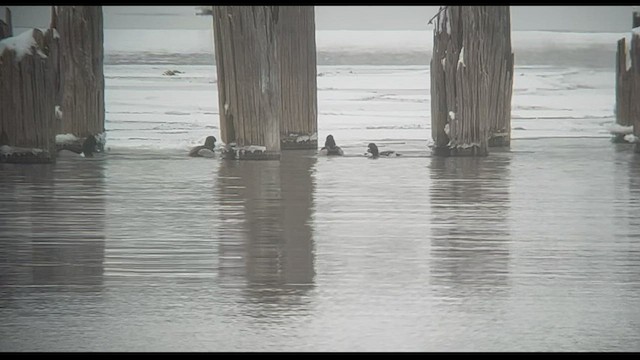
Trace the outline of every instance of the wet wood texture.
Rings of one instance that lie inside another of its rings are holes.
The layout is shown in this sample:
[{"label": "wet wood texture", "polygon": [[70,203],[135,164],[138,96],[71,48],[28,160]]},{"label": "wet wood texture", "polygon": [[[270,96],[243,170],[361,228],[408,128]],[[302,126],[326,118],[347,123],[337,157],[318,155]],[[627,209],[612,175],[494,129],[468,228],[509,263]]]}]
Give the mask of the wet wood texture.
[{"label": "wet wood texture", "polygon": [[508,146],[510,142],[511,114],[514,56],[511,48],[510,25],[510,12],[508,6],[448,6],[445,10],[441,11],[435,19],[433,56],[431,62],[431,96],[432,136],[434,140],[434,153],[441,155],[450,155],[481,156],[488,155],[488,146]]},{"label": "wet wood texture", "polygon": [[58,39],[54,31],[50,29],[43,32],[38,29],[31,29],[33,43],[27,53],[20,58],[15,49],[7,48],[0,54],[0,145],[6,145],[11,147],[13,151],[2,151],[0,162],[25,163],[44,163],[53,162],[56,156],[55,143],[56,128],[55,109],[57,93],[56,83],[58,79]]},{"label": "wet wood texture", "polygon": [[[633,32],[630,45],[625,38],[620,39],[617,44],[616,63],[616,88],[615,92],[616,98],[616,123],[623,126],[634,126],[633,132],[635,136],[640,138],[640,33]],[[624,134],[616,134],[614,141],[623,142]],[[640,144],[635,144],[635,151],[640,153]],[[640,18],[637,13],[634,13],[634,26],[637,18]]]},{"label": "wet wood texture", "polygon": [[282,114],[280,125],[281,141],[281,149],[317,149],[317,75],[315,29],[315,12],[313,6],[279,6],[280,13],[278,24],[278,62],[280,63]]},{"label": "wet wood texture", "polygon": [[78,137],[85,137],[90,134],[99,134],[104,132],[105,106],[104,100],[103,31],[103,15],[101,6],[53,6],[52,11],[52,27],[56,28],[60,36],[60,71],[61,75],[59,100],[63,114],[58,133],[63,134],[72,134]]},{"label": "wet wood texture", "polygon": [[280,122],[282,118],[281,70],[278,60],[276,43],[280,11],[278,6],[213,6],[214,41],[218,83],[220,118],[220,129],[222,140],[228,146],[234,143],[236,147],[259,146],[266,148],[262,153],[228,151],[228,153],[245,154],[240,158],[280,158]]}]

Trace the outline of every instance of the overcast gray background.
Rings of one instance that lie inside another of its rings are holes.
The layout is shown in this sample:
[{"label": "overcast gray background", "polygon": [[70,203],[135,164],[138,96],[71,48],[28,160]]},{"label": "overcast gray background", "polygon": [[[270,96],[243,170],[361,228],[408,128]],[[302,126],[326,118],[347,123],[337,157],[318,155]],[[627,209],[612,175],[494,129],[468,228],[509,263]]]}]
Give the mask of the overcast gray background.
[{"label": "overcast gray background", "polygon": [[[512,30],[536,30],[594,32],[622,32],[630,30],[632,19],[632,6],[511,6]],[[419,30],[430,29],[426,23],[438,10],[438,6],[316,6],[316,29],[321,30]],[[163,29],[204,29],[211,28],[211,18],[207,16],[195,16],[195,6],[103,6],[105,28],[126,29],[156,28]],[[50,6],[8,6],[12,10],[14,27],[48,27],[50,16]]]}]

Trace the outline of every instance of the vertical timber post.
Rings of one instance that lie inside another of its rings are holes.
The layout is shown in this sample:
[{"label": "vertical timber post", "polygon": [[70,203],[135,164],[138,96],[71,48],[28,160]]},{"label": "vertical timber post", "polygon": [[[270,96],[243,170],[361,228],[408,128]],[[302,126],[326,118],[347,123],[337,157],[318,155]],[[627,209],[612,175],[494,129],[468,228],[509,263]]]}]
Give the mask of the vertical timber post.
[{"label": "vertical timber post", "polygon": [[213,6],[214,45],[217,70],[221,137],[226,146],[223,152],[225,158],[255,160],[261,159],[268,160],[280,159],[280,124],[282,116],[281,84],[280,67],[277,51],[278,25],[281,19],[278,6]]},{"label": "vertical timber post", "polygon": [[[640,28],[640,13],[633,11],[633,26],[630,43],[627,43],[627,38],[618,39],[616,58],[616,87],[615,91],[616,101],[615,113],[616,117],[616,123],[623,127],[620,131],[612,131],[614,136],[613,142],[624,142],[625,137],[629,132],[628,128],[632,128],[633,135],[635,135],[636,141],[640,140]],[[640,145],[636,142],[635,151],[640,153]]]},{"label": "vertical timber post", "polygon": [[278,34],[278,60],[280,65],[282,108],[282,116],[280,125],[281,150],[296,149],[317,149],[317,75],[315,29],[315,14],[313,6],[279,6],[280,10]]},{"label": "vertical timber post", "polygon": [[4,21],[2,17],[0,17],[0,40],[13,36],[12,27],[11,12],[9,8],[5,6],[5,10]]},{"label": "vertical timber post", "polygon": [[434,140],[434,154],[439,155],[472,156],[487,156],[489,146],[508,146],[510,142],[511,103],[514,65],[510,34],[510,11],[508,6],[446,6],[436,15],[433,56],[431,62],[431,98],[432,136]]},{"label": "vertical timber post", "polygon": [[[53,30],[49,29],[43,32],[39,29],[33,29],[14,37],[10,37],[0,41],[0,162],[19,163],[47,163],[54,162],[56,157],[55,136],[56,125],[55,120],[55,103],[57,92],[55,86],[58,70],[57,65],[58,39]],[[11,29],[4,34],[12,34]]]},{"label": "vertical timber post", "polygon": [[634,146],[634,150],[636,153],[640,153],[640,10],[633,12],[632,47],[631,45],[632,50],[630,55],[632,56],[631,60],[633,68],[634,80],[633,96],[632,103],[634,104],[633,113],[633,119],[635,120],[634,127],[634,134],[636,141]]},{"label": "vertical timber post", "polygon": [[60,84],[59,103],[61,110],[60,126],[57,130],[59,134],[72,134],[80,140],[64,146],[79,147],[84,139],[89,135],[95,135],[99,145],[104,146],[105,138],[104,134],[105,128],[104,78],[103,17],[102,6],[52,6],[52,27],[56,29],[60,37]]}]

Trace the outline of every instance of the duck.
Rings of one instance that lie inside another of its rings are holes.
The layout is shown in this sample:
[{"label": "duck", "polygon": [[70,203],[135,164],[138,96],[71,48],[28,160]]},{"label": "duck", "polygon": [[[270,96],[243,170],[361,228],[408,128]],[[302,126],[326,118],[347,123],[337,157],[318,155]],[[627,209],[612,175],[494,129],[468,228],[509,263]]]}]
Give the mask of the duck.
[{"label": "duck", "polygon": [[94,153],[100,152],[99,145],[94,135],[89,134],[86,138],[80,148],[76,146],[63,145],[62,150],[67,150],[80,155],[84,157],[93,157]]},{"label": "duck", "polygon": [[204,145],[200,145],[193,148],[189,151],[189,156],[194,157],[214,157],[214,152],[215,142],[218,140],[213,136],[208,136],[205,140]]},{"label": "duck", "polygon": [[325,142],[325,146],[321,148],[320,153],[323,155],[333,155],[342,156],[344,153],[342,149],[338,146],[337,146],[333,136],[332,135],[328,135]]},{"label": "duck", "polygon": [[89,135],[85,140],[83,143],[82,148],[82,152],[85,157],[93,157],[94,152],[99,152],[98,145],[98,143],[94,135]]},{"label": "duck", "polygon": [[385,157],[392,156],[400,156],[400,154],[396,153],[397,152],[391,150],[379,152],[377,145],[374,143],[369,143],[368,146],[367,153],[370,153],[372,158],[377,158],[381,156],[387,156]]}]

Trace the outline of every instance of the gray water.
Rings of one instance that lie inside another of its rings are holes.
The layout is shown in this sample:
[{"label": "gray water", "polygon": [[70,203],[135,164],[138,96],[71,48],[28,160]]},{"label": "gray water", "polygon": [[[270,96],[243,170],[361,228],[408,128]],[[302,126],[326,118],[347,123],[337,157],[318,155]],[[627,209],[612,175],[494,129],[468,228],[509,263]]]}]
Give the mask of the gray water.
[{"label": "gray water", "polygon": [[487,158],[445,158],[414,156],[372,160],[361,157],[326,158],[307,151],[284,151],[281,161],[229,161],[191,157],[175,152],[111,153],[99,158],[60,157],[55,165],[0,165],[0,351],[640,351],[640,158],[628,144],[612,144],[605,138],[514,140],[510,151],[494,151]]},{"label": "gray water", "polygon": [[[540,51],[540,49],[519,49],[514,59],[515,66],[550,66],[573,67],[577,64],[588,69],[599,68],[615,68],[616,50],[615,46],[605,48],[594,46],[589,46],[585,48],[555,48],[551,51]],[[338,65],[429,65],[432,55],[432,51],[384,51],[372,53],[353,51],[332,51],[317,51],[317,66]],[[127,65],[143,63],[149,65],[215,65],[215,57],[213,52],[201,53],[188,53],[184,54],[147,52],[140,51],[136,52],[118,52],[105,54],[105,65]]]}]

